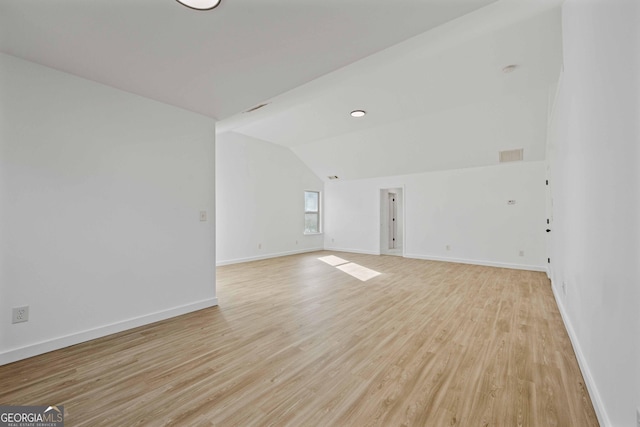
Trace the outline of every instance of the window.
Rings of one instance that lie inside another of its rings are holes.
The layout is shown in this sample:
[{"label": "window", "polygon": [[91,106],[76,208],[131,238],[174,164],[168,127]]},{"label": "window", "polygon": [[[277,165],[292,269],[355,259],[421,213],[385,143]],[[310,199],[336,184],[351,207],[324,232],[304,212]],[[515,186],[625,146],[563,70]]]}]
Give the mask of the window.
[{"label": "window", "polygon": [[320,233],[320,205],[319,192],[315,191],[305,191],[304,195],[305,213],[305,226],[304,233],[307,234]]}]

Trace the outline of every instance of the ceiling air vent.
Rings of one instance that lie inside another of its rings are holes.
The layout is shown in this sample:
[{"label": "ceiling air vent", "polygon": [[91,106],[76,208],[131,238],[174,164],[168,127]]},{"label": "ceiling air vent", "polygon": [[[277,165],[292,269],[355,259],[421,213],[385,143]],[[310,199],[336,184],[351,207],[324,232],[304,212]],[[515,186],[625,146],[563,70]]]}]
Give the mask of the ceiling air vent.
[{"label": "ceiling air vent", "polygon": [[265,103],[258,105],[245,111],[245,113],[248,113],[253,112],[268,105],[268,103]]},{"label": "ceiling air vent", "polygon": [[523,149],[515,149],[513,150],[500,151],[499,154],[499,162],[502,163],[507,162],[522,161],[523,159]]},{"label": "ceiling air vent", "polygon": [[333,180],[339,179],[339,177],[335,175],[331,176],[328,176],[328,179]]}]

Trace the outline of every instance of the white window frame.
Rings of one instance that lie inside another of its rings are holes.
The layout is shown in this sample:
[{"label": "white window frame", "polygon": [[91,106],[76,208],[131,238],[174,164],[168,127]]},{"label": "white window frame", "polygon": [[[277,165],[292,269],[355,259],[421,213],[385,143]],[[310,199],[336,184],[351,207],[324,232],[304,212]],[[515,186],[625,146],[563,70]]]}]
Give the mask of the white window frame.
[{"label": "white window frame", "polygon": [[[311,232],[306,230],[306,227],[304,227],[303,234],[308,235],[313,235],[322,234],[322,203],[321,192],[317,190],[304,190],[304,204],[305,202],[304,211],[304,219],[306,223],[306,214],[317,214],[317,224],[318,232]],[[318,207],[317,211],[306,211],[306,193],[316,193],[318,201]]]}]

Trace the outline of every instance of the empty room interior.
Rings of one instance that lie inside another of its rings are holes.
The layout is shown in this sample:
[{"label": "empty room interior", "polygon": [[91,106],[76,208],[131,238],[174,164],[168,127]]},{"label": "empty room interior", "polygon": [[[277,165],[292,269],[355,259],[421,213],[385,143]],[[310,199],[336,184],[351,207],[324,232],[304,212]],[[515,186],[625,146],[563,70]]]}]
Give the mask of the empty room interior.
[{"label": "empty room interior", "polygon": [[162,0],[72,1],[3,0],[0,4],[0,412],[27,406],[62,407],[66,426],[193,425],[242,426],[640,426],[640,3],[636,0],[342,0]]}]

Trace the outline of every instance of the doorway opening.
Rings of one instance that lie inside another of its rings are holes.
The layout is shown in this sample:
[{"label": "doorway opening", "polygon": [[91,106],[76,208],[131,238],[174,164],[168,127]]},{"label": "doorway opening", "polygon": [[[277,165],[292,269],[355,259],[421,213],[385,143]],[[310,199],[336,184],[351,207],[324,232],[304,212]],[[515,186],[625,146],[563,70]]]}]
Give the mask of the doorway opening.
[{"label": "doorway opening", "polygon": [[404,213],[403,192],[403,188],[380,189],[380,253],[386,255],[403,256],[404,252],[404,223]]}]

